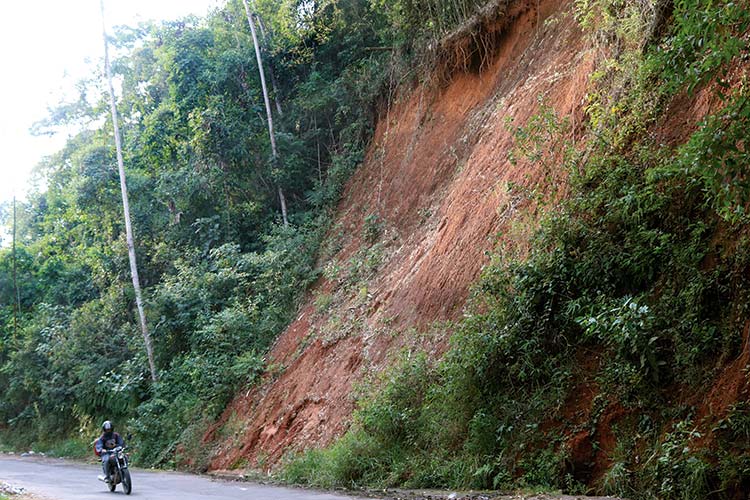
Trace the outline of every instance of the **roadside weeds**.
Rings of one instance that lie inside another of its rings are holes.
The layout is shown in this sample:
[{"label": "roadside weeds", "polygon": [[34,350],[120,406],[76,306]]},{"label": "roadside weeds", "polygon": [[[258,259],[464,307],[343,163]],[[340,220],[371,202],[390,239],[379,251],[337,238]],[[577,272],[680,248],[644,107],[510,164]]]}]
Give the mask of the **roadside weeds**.
[{"label": "roadside weeds", "polygon": [[[391,500],[626,500],[617,497],[605,496],[569,495],[554,493],[516,492],[503,492],[497,491],[491,492],[435,490],[375,489],[348,489],[342,488],[333,490],[337,493],[369,497],[374,499]],[[218,480],[246,482],[295,488],[302,488],[306,490],[315,490],[315,488],[303,487],[297,485],[289,484],[267,475],[246,471],[230,470],[232,471],[215,471],[207,473],[208,476]]]},{"label": "roadside weeds", "polygon": [[32,494],[23,488],[15,486],[7,482],[0,479],[0,500],[50,500],[35,494]]}]

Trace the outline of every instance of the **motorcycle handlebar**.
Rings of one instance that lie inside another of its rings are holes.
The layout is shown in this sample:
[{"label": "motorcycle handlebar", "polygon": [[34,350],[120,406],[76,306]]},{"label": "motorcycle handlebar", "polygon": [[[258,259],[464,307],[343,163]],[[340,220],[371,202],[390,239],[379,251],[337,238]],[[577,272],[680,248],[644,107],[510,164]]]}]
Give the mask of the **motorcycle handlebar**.
[{"label": "motorcycle handlebar", "polygon": [[107,449],[105,448],[101,450],[101,453],[116,453],[121,451],[125,451],[127,448],[127,446],[115,446],[117,447],[111,449]]}]

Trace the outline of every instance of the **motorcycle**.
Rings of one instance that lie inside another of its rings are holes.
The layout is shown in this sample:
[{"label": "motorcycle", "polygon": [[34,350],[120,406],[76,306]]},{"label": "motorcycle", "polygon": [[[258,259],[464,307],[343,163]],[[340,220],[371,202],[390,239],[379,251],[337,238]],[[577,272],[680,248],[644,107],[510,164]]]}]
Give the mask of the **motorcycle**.
[{"label": "motorcycle", "polygon": [[116,488],[117,484],[122,484],[123,490],[125,494],[130,495],[132,490],[132,482],[128,466],[129,458],[125,451],[126,447],[118,446],[113,449],[108,451],[109,455],[108,461],[108,465],[110,473],[110,482],[108,483],[109,491],[114,492]]}]

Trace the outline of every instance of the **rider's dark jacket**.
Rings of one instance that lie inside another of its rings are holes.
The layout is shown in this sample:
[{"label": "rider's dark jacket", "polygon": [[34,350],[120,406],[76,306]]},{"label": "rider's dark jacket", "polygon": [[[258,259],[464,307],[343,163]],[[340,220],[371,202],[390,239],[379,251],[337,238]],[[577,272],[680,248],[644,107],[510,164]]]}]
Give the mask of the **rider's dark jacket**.
[{"label": "rider's dark jacket", "polygon": [[95,451],[97,455],[101,456],[102,452],[105,451],[114,449],[117,446],[124,446],[124,441],[118,433],[114,432],[105,432],[96,440],[95,445]]}]

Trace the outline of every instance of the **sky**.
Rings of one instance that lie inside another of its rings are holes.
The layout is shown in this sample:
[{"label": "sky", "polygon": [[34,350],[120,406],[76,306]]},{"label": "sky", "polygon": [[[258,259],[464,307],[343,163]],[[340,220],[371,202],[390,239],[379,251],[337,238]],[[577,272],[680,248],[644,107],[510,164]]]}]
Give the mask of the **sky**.
[{"label": "sky", "polygon": [[[3,11],[0,17],[0,66],[2,73],[0,80],[0,204],[16,197],[22,200],[28,188],[31,170],[45,156],[63,147],[66,138],[62,134],[52,137],[33,137],[28,130],[32,125],[46,117],[48,108],[61,102],[77,80],[90,74],[103,59],[103,48],[100,0],[11,0],[3,3]],[[134,25],[141,21],[175,19],[190,14],[204,16],[210,9],[224,4],[226,0],[104,0],[106,22],[109,34],[113,25]]]}]

